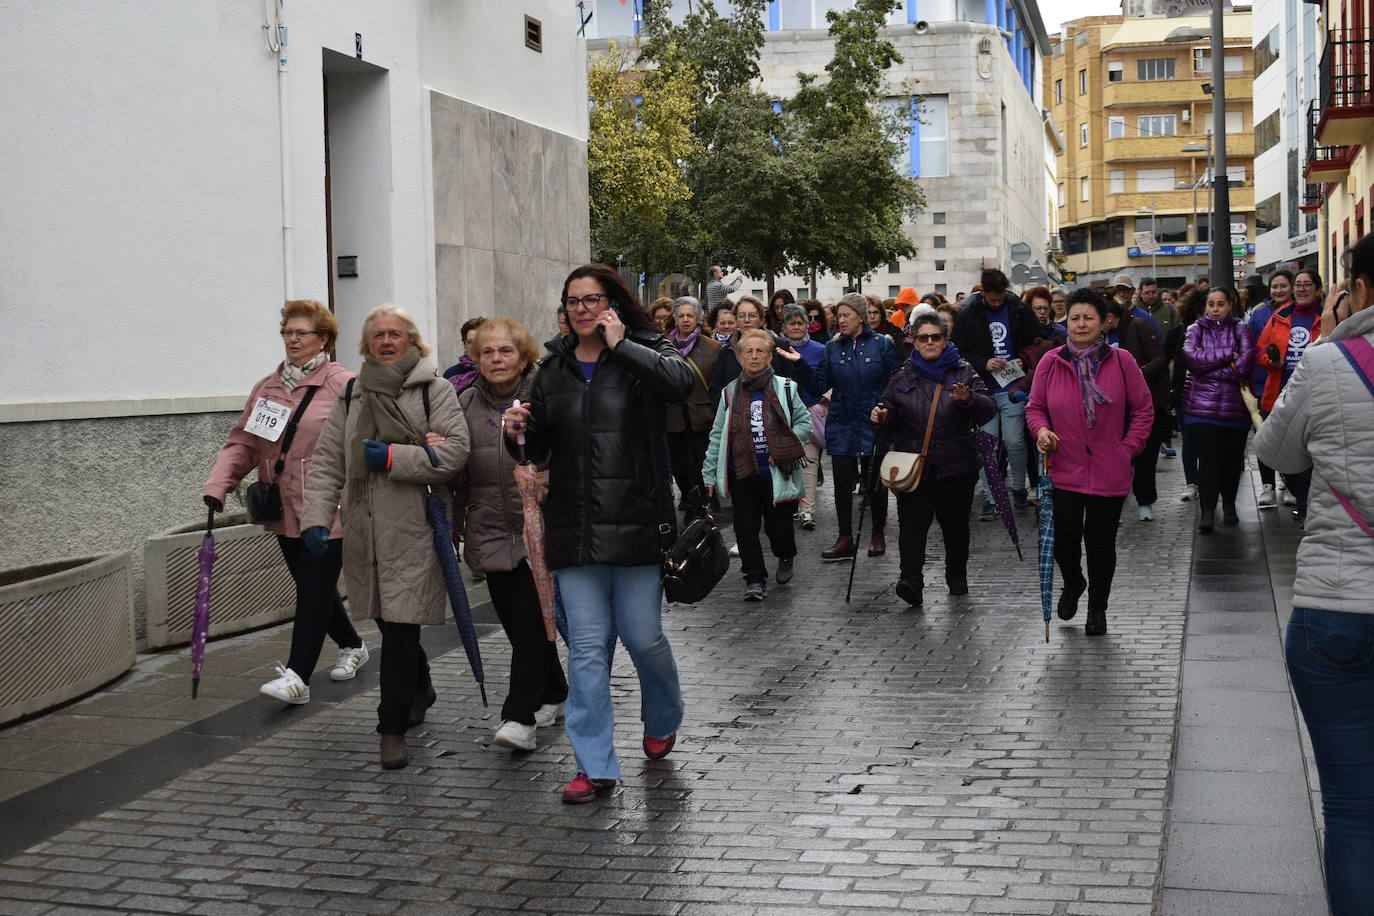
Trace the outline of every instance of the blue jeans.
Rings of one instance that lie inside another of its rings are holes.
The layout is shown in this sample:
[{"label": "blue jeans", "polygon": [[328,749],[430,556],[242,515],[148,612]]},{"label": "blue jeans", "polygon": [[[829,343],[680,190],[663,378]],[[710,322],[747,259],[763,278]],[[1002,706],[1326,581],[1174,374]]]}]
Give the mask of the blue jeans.
[{"label": "blue jeans", "polygon": [[595,565],[563,568],[554,572],[567,612],[569,657],[568,666],[569,691],[566,708],[566,726],[579,770],[592,778],[621,779],[621,772],[614,748],[614,717],[610,685],[610,666],[607,645],[613,622],[635,666],[641,689],[641,717],[646,737],[663,738],[677,731],[683,719],[683,703],[676,664],[661,624],[662,590],[659,564],[630,567]]},{"label": "blue jeans", "polygon": [[1368,913],[1374,890],[1374,788],[1374,615],[1295,608],[1287,626],[1286,659],[1296,696],[1311,737],[1319,775],[1326,832],[1324,856],[1328,898],[1333,916]]},{"label": "blue jeans", "polygon": [[[999,414],[982,427],[983,432],[1000,437],[1007,449],[1009,464],[1008,487],[1014,490],[1024,490],[1026,486],[1027,448],[1025,436],[1025,402],[1013,403],[1007,392],[998,392],[993,394]],[[987,499],[991,500],[985,469],[979,473]]]}]

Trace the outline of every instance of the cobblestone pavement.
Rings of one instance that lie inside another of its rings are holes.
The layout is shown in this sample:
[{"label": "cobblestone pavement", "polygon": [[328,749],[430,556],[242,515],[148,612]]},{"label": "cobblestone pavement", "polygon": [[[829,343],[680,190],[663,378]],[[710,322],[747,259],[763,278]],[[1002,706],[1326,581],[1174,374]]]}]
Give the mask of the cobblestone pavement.
[{"label": "cobblestone pavement", "polygon": [[[383,772],[376,766],[375,688],[60,833],[0,865],[0,912],[53,914],[87,910],[221,914],[323,912],[766,913],[896,912],[1076,914],[1149,914],[1158,904],[1192,538],[1190,509],[1167,494],[1153,523],[1138,522],[1128,499],[1108,637],[1084,639],[1081,620],[1054,623],[1045,644],[1039,607],[1033,514],[1022,515],[1024,561],[1018,561],[999,523],[975,523],[971,596],[954,600],[944,593],[937,558],[927,568],[927,605],[917,612],[895,600],[896,541],[884,559],[860,558],[853,603],[842,602],[848,566],[818,562],[831,532],[799,533],[798,576],[759,604],[745,604],[733,574],[706,606],[673,608],[664,621],[679,662],[688,708],[677,749],[665,761],[645,761],[639,749],[637,686],[623,650],[614,668],[624,786],[590,806],[562,806],[557,793],[574,769],[565,734],[543,728],[537,752],[520,755],[489,745],[499,700],[483,711],[460,650],[435,661],[439,703],[409,739],[413,762],[403,771]],[[499,697],[508,655],[499,633],[483,641],[489,685]],[[1177,464],[1161,462],[1161,491],[1173,494]]]}]

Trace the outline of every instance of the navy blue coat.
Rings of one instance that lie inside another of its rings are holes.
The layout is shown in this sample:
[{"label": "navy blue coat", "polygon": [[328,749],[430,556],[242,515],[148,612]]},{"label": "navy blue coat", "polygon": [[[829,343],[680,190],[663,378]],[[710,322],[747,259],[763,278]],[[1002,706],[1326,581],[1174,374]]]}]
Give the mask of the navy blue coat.
[{"label": "navy blue coat", "polygon": [[833,456],[867,456],[873,450],[873,427],[870,420],[872,409],[880,398],[891,376],[901,367],[902,358],[888,337],[866,326],[856,338],[842,336],[826,344],[824,357],[813,371],[803,358],[792,363],[794,380],[817,397],[831,389],[831,403],[826,423],[826,451]]}]

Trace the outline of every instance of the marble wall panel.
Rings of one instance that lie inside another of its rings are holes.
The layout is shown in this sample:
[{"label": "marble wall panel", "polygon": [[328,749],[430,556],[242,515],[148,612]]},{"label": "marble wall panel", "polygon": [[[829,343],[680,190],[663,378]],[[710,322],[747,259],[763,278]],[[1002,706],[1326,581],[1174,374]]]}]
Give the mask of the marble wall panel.
[{"label": "marble wall panel", "polygon": [[442,245],[464,245],[464,223],[463,190],[464,176],[461,134],[463,102],[441,93],[430,92],[431,115],[434,230],[436,243]]},{"label": "marble wall panel", "polygon": [[521,199],[528,194],[528,188],[522,187],[519,149],[520,135],[517,119],[493,111],[490,116],[490,130],[492,157],[492,247],[495,251],[519,254],[521,246],[521,233],[519,223],[522,216]]},{"label": "marble wall panel", "polygon": [[587,150],[586,143],[574,141],[570,150],[568,160],[569,173],[568,184],[570,195],[569,209],[570,259],[573,264],[587,263],[591,259],[590,240],[590,221]]},{"label": "marble wall panel", "polygon": [[437,356],[442,368],[455,363],[462,352],[461,326],[466,319],[468,298],[465,277],[465,254],[467,250],[460,246],[445,244],[435,244],[436,306],[436,338]]},{"label": "marble wall panel", "polygon": [[543,154],[541,158],[543,199],[540,216],[544,234],[544,246],[543,256],[550,259],[565,261],[571,257],[570,203],[572,195],[569,185],[570,168],[568,160],[574,139],[553,132],[543,131]]},{"label": "marble wall panel", "polygon": [[495,272],[495,256],[492,251],[468,248],[464,253],[464,280],[467,293],[464,320],[473,316],[503,314],[497,292]]},{"label": "marble wall panel", "polygon": [[463,244],[472,248],[491,249],[493,245],[493,213],[494,165],[491,138],[491,120],[494,114],[487,109],[460,101],[461,190],[463,221]]}]

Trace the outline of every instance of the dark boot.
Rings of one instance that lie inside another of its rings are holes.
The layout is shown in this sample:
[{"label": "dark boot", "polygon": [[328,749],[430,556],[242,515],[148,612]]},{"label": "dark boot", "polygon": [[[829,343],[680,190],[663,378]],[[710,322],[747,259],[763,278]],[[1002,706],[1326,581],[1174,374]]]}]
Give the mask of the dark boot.
[{"label": "dark boot", "polygon": [[1088,610],[1084,633],[1088,636],[1098,636],[1105,635],[1107,631],[1107,626],[1105,613],[1105,609],[1099,609],[1095,610],[1091,608]]},{"label": "dark boot", "polygon": [[956,573],[946,572],[946,582],[950,595],[955,596],[962,596],[967,595],[969,591],[967,577],[966,573]]},{"label": "dark boot", "polygon": [[867,552],[868,556],[873,557],[884,556],[886,547],[884,531],[875,532],[871,535],[870,544]]},{"label": "dark boot", "polygon": [[424,691],[417,693],[412,702],[408,718],[407,727],[412,728],[424,723],[427,710],[434,705],[437,699],[437,695],[432,684]]},{"label": "dark boot", "polygon": [[409,757],[404,735],[381,735],[380,740],[380,763],[382,768],[389,770],[403,768],[408,764]]},{"label": "dark boot", "polygon": [[1063,620],[1069,620],[1076,616],[1078,608],[1078,602],[1086,588],[1086,581],[1082,580],[1075,584],[1065,583],[1057,608],[1057,616]]},{"label": "dark boot", "polygon": [[923,601],[922,592],[922,582],[918,579],[909,579],[903,578],[898,581],[895,588],[896,596],[910,606],[915,607],[921,606]]},{"label": "dark boot", "polygon": [[1232,501],[1228,503],[1223,502],[1223,523],[1227,525],[1233,525],[1238,524],[1239,520],[1235,503]]},{"label": "dark boot", "polygon": [[856,547],[853,537],[849,535],[840,535],[832,548],[822,553],[822,559],[828,561],[846,560],[852,558],[856,552]]},{"label": "dark boot", "polygon": [[1213,533],[1215,525],[1215,509],[1209,509],[1207,510],[1200,510],[1198,528],[1199,533],[1205,535],[1209,535]]}]

